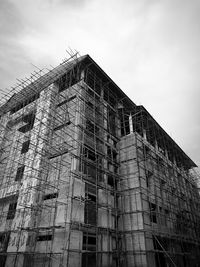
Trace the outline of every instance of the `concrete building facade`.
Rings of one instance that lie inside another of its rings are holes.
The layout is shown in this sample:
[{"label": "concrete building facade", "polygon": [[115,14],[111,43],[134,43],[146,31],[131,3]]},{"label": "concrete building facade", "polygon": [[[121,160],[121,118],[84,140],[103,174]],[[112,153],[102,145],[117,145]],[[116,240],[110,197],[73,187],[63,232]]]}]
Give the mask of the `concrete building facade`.
[{"label": "concrete building facade", "polygon": [[196,165],[159,125],[144,107],[134,104],[124,93],[93,60],[89,55],[77,58],[73,57],[35,80],[28,80],[0,106],[0,267],[90,267],[153,266],[157,267],[180,266],[200,266],[200,200],[197,185],[197,178],[192,172]]}]

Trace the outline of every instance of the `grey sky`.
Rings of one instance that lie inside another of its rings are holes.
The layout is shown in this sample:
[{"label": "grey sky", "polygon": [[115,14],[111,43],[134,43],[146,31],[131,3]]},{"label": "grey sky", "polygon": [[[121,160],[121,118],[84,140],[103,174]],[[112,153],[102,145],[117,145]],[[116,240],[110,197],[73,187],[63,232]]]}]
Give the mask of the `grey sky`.
[{"label": "grey sky", "polygon": [[195,162],[200,166],[200,144],[199,140],[200,132],[200,109],[199,105],[200,93],[200,77],[199,73],[200,65],[200,55],[199,51],[200,43],[200,0],[194,0],[72,0],[0,0],[0,89],[8,88],[15,83],[15,79],[27,76],[34,68],[30,63],[41,67],[55,65],[68,55],[64,52],[69,46],[79,51],[81,55],[90,54],[93,58],[136,104],[143,104],[160,124]]}]

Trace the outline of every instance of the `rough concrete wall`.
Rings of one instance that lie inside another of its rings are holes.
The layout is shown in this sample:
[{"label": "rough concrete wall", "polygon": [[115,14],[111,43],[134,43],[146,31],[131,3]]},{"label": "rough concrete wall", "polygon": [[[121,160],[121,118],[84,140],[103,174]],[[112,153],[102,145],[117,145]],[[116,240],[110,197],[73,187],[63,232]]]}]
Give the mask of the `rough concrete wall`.
[{"label": "rough concrete wall", "polygon": [[140,167],[144,163],[139,161],[140,151],[142,148],[142,143],[135,132],[126,136],[122,137],[119,143],[119,150],[120,174],[121,178],[120,179],[119,188],[121,191],[118,204],[122,214],[119,218],[119,231],[128,231],[127,233],[122,235],[123,248],[126,252],[125,261],[127,266],[147,266],[146,254],[145,253],[146,247],[145,236],[143,231],[144,227],[143,204],[143,197],[141,188],[146,187],[145,175],[144,170]]},{"label": "rough concrete wall", "polygon": [[[28,156],[25,161],[25,167],[24,176],[22,181],[22,185],[19,191],[19,195],[16,215],[14,219],[12,224],[12,228],[13,232],[11,234],[9,243],[7,251],[12,252],[20,251],[21,252],[26,250],[26,246],[29,233],[25,230],[21,230],[19,233],[15,231],[22,227],[25,228],[30,226],[34,224],[33,214],[30,208],[35,203],[37,195],[35,189],[40,183],[39,175],[42,156],[42,151],[44,147],[45,143],[45,136],[48,132],[48,109],[50,108],[51,100],[51,95],[53,91],[53,87],[51,86],[43,91],[39,100],[36,113],[34,126],[30,136],[31,142],[35,146],[32,150],[31,148]],[[12,266],[8,256],[6,266]]]}]

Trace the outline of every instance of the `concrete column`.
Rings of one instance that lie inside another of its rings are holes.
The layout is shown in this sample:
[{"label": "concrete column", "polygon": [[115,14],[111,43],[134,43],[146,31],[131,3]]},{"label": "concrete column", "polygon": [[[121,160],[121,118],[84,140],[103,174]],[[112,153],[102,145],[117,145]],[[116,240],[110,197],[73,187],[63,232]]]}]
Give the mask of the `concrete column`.
[{"label": "concrete column", "polygon": [[143,129],[143,137],[146,141],[147,140],[146,129]]},{"label": "concrete column", "polygon": [[131,113],[129,116],[129,123],[130,133],[133,133],[133,123]]}]

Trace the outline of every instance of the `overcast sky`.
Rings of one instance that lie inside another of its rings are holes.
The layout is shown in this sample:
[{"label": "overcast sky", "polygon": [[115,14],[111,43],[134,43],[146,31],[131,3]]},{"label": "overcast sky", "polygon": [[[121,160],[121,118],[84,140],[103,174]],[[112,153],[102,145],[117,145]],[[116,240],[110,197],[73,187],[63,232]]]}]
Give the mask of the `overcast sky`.
[{"label": "overcast sky", "polygon": [[39,67],[57,66],[67,55],[66,50],[70,47],[79,51],[81,55],[89,54],[119,86],[135,103],[144,105],[157,121],[195,162],[200,166],[200,114],[200,77],[199,73],[200,65],[200,0],[32,0],[0,0],[0,89],[8,88],[16,83],[16,78],[25,78],[34,70],[33,64]]}]

